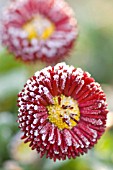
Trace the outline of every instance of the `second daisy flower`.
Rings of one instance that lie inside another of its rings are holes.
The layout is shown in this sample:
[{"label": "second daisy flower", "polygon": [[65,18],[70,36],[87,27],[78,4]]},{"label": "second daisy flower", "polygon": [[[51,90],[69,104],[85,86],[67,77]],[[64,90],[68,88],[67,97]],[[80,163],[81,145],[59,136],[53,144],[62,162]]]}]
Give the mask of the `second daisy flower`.
[{"label": "second daisy flower", "polygon": [[8,48],[10,52],[14,53],[14,55],[24,61],[32,61],[39,60],[51,63],[55,63],[59,60],[63,60],[63,58],[69,54],[70,50],[73,46],[78,34],[77,23],[72,10],[64,0],[17,0],[19,1],[12,2],[11,6],[6,10],[3,16],[1,38],[3,45],[4,45]]}]

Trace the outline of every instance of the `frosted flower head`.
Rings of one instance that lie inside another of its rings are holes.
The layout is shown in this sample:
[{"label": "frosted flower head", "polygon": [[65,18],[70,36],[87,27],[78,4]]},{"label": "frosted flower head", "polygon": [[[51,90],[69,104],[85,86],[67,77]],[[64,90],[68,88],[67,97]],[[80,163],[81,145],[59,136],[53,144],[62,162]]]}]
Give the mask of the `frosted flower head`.
[{"label": "frosted flower head", "polygon": [[14,55],[24,61],[32,61],[39,60],[51,63],[55,63],[59,60],[63,60],[64,56],[68,55],[78,35],[77,22],[71,9],[68,5],[64,0],[17,0],[19,1],[12,2],[11,6],[4,12],[3,20],[2,23],[1,38],[3,45],[7,47],[8,48],[10,52],[14,53]]},{"label": "frosted flower head", "polygon": [[50,66],[38,72],[36,72],[34,76],[29,79],[25,85],[23,90],[19,93],[18,98],[18,103],[19,109],[18,120],[19,126],[24,133],[23,138],[26,142],[30,142],[31,149],[36,149],[38,153],[42,156],[46,153],[46,157],[54,160],[59,159],[65,160],[67,158],[75,158],[81,154],[86,153],[88,149],[92,148],[97,141],[101,136],[105,130],[106,118],[108,112],[107,108],[106,99],[105,95],[100,86],[90,75],[89,73],[83,71],[82,69],[78,68],[77,69],[72,66],[69,66],[64,63],[60,63],[52,67]]}]

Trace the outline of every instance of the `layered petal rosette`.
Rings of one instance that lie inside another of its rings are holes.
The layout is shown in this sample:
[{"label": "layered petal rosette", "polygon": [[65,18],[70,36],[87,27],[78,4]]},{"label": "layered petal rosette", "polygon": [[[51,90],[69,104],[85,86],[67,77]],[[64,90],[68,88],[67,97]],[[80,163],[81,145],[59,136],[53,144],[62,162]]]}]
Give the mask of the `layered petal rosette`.
[{"label": "layered petal rosette", "polygon": [[78,68],[77,69],[72,66],[69,66],[64,63],[60,63],[52,67],[50,66],[42,70],[35,73],[35,75],[28,80],[23,89],[18,96],[18,103],[19,109],[18,120],[19,126],[24,133],[23,138],[26,142],[30,142],[30,147],[37,150],[42,157],[46,153],[46,157],[54,160],[59,159],[65,160],[67,156],[67,158],[75,158],[81,154],[86,153],[88,149],[92,148],[97,141],[101,136],[105,130],[106,118],[108,112],[107,108],[106,99],[105,95],[99,84],[91,77],[89,73],[83,71],[82,69]]},{"label": "layered petal rosette", "polygon": [[25,61],[32,61],[39,60],[51,63],[55,63],[59,60],[63,60],[64,56],[70,55],[69,54],[70,50],[73,46],[78,34],[77,23],[72,10],[64,0],[18,0],[14,2],[13,1],[10,7],[5,11],[3,16],[2,25],[1,37],[3,45],[4,45],[8,48],[10,52],[14,53],[15,56]]}]

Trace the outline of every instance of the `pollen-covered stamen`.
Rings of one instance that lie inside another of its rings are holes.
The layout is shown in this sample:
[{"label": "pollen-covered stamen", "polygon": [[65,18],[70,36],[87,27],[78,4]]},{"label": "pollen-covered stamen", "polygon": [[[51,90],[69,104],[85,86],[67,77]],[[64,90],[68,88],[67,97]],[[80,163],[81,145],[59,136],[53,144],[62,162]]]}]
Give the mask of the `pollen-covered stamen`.
[{"label": "pollen-covered stamen", "polygon": [[53,102],[54,101],[53,105],[51,105],[47,106],[48,112],[48,118],[51,123],[55,124],[58,128],[62,130],[63,129],[67,128],[68,129],[72,129],[72,127],[76,126],[80,118],[80,113],[78,105],[76,100],[72,99],[71,97],[67,97],[63,95],[59,96],[57,96],[53,98]]},{"label": "pollen-covered stamen", "polygon": [[50,19],[45,18],[41,15],[37,14],[39,15],[36,16],[31,20],[25,24],[24,23],[23,29],[27,32],[28,36],[27,34],[29,40],[33,40],[31,39],[36,38],[40,40],[42,39],[46,40],[47,39],[51,36],[55,29],[55,27],[53,23],[48,20]]}]

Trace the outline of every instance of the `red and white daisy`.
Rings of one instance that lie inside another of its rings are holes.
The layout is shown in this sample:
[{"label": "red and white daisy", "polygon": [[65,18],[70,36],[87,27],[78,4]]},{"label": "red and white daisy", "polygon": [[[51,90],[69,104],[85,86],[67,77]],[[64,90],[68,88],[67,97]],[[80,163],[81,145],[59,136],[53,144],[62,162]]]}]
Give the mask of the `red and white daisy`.
[{"label": "red and white daisy", "polygon": [[93,78],[91,78],[89,73],[83,71],[82,69],[78,68],[77,69],[72,66],[69,66],[64,63],[60,63],[52,67],[50,66],[40,71],[36,72],[34,76],[29,79],[25,85],[23,90],[19,93],[18,98],[18,103],[19,109],[18,120],[19,126],[24,133],[22,138],[25,139],[25,142],[30,142],[30,147],[37,150],[43,157],[45,153],[47,158],[55,159],[61,159],[65,161],[66,157],[71,158],[75,158],[81,154],[86,153],[88,149],[92,148],[97,141],[101,136],[105,130],[106,118],[108,112],[107,108],[106,99],[105,95],[100,86]]},{"label": "red and white daisy", "polygon": [[72,10],[64,0],[19,0],[15,2],[12,2],[11,6],[6,10],[3,16],[1,36],[2,42],[9,50],[11,52],[13,52],[16,57],[21,59],[25,61],[32,61],[39,60],[43,61],[56,63],[59,60],[63,60],[64,56],[66,56],[69,54],[70,50],[73,46],[78,34],[77,23]]}]

